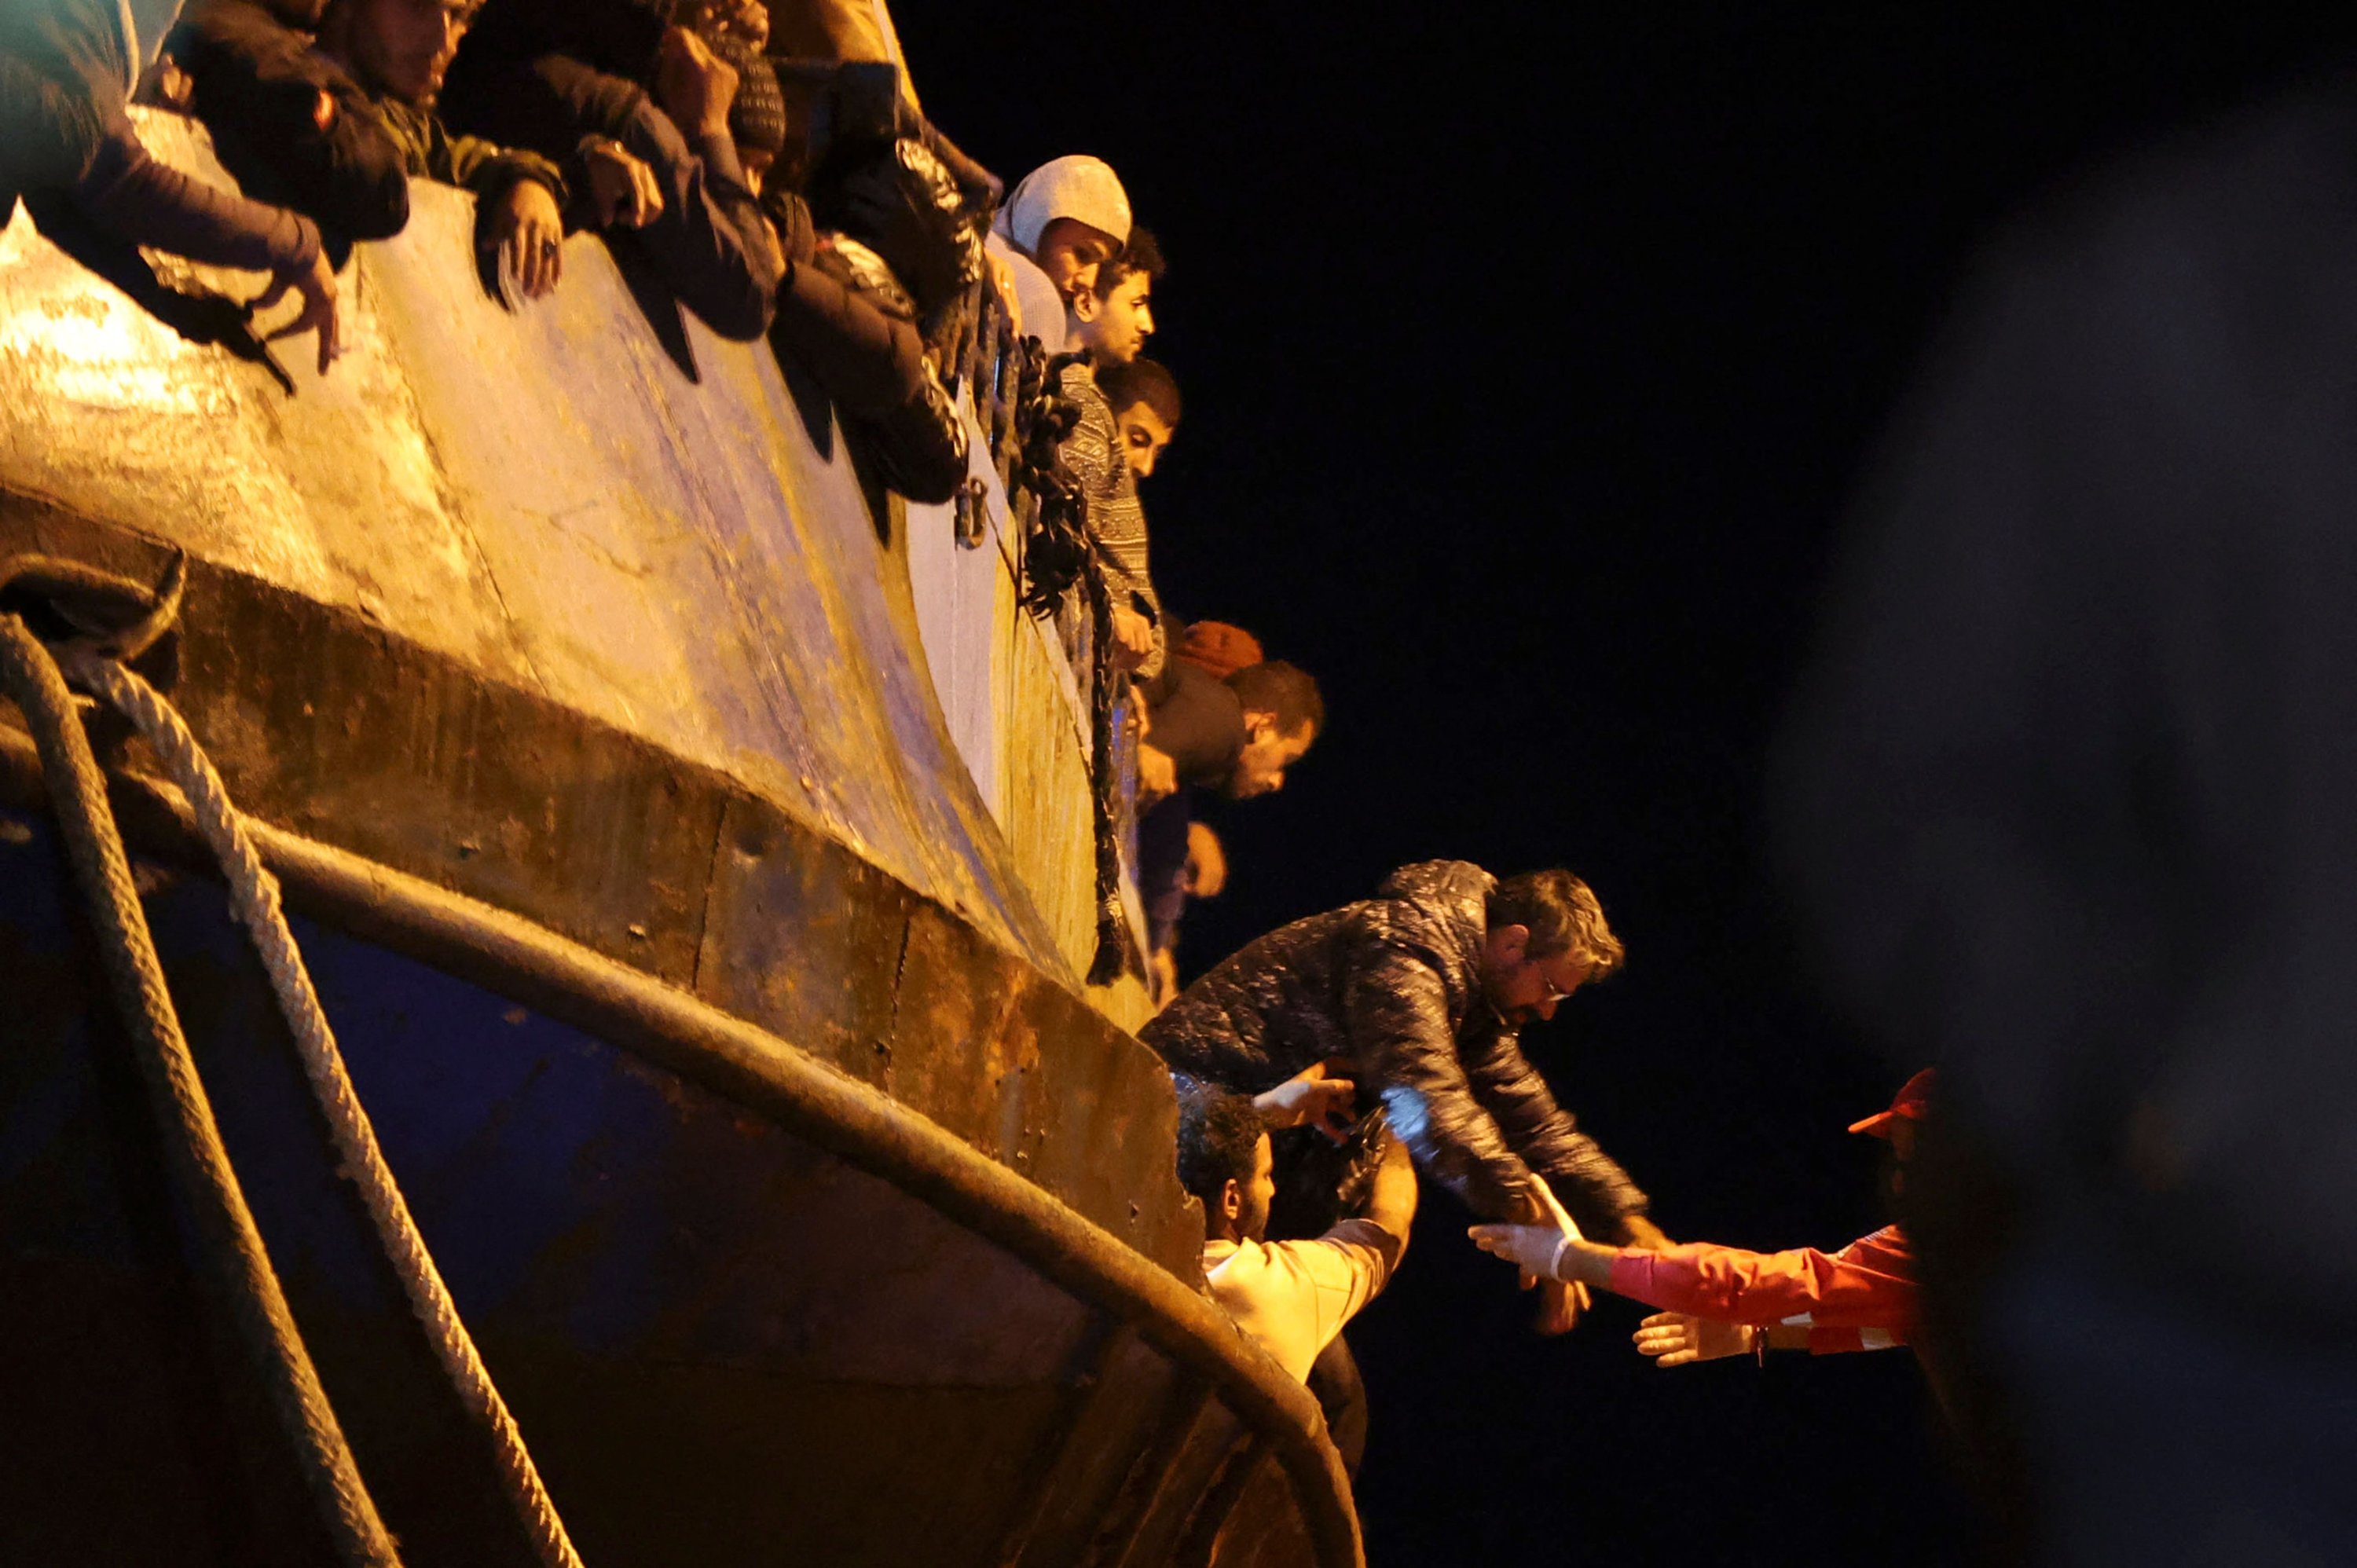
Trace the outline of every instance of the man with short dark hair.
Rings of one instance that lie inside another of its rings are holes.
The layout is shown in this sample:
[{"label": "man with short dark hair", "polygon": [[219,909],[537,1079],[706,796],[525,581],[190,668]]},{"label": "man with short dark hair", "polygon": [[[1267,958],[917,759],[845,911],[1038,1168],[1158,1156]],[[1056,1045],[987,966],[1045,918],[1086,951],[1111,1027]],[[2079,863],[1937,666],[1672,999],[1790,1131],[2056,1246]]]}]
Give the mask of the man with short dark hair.
[{"label": "man with short dark hair", "polygon": [[1416,1205],[1415,1169],[1404,1144],[1388,1137],[1365,1214],[1340,1221],[1316,1239],[1269,1241],[1265,1235],[1274,1191],[1271,1129],[1301,1125],[1277,1099],[1284,1090],[1254,1098],[1198,1084],[1180,1101],[1178,1165],[1181,1185],[1204,1204],[1206,1229],[1204,1271],[1214,1297],[1292,1377],[1307,1380],[1313,1362],[1351,1317],[1383,1289],[1405,1251]]},{"label": "man with short dark hair", "polygon": [[1235,799],[1252,798],[1282,789],[1287,769],[1301,759],[1324,728],[1326,717],[1322,695],[1312,676],[1283,660],[1249,664],[1220,681],[1192,660],[1172,660],[1161,680],[1147,689],[1149,721],[1144,745],[1168,762],[1176,787],[1217,789]]},{"label": "man with short dark hair", "polygon": [[1061,371],[1060,389],[1080,408],[1080,418],[1059,451],[1081,488],[1088,533],[1113,596],[1114,637],[1125,669],[1144,682],[1161,675],[1167,656],[1167,628],[1151,577],[1146,521],[1118,424],[1096,377],[1097,369],[1133,361],[1153,328],[1149,300],[1151,285],[1165,269],[1157,243],[1144,225],[1131,225],[1127,244],[1117,256],[1097,266],[1094,285],[1080,287],[1070,308],[1069,341],[1082,356]]},{"label": "man with short dark hair", "polygon": [[1148,478],[1178,427],[1183,408],[1178,384],[1167,367],[1141,356],[1125,364],[1105,364],[1097,369],[1096,381],[1113,413],[1120,436],[1121,450],[1135,479]]},{"label": "man with short dark hair", "polygon": [[[568,184],[554,164],[535,154],[448,132],[434,109],[446,72],[479,7],[478,0],[328,0],[317,38],[318,48],[364,91],[409,174],[467,188],[478,197],[479,244],[492,255],[500,278],[511,281],[524,298],[544,298],[559,281]],[[577,166],[594,211],[589,227],[636,227],[651,220],[652,177],[645,165],[617,145],[603,141],[581,146]]]},{"label": "man with short dark hair", "polygon": [[326,0],[190,0],[167,38],[163,48],[188,81],[188,109],[207,127],[223,166],[248,190],[299,209],[342,241],[385,239],[402,231],[409,213],[408,177],[402,156],[374,112],[370,95],[312,45]]},{"label": "man with short dark hair", "polygon": [[1097,366],[1125,365],[1137,359],[1156,328],[1151,307],[1152,289],[1168,269],[1155,235],[1142,224],[1134,224],[1125,246],[1096,268],[1094,284],[1076,289],[1070,303],[1066,335],[1069,348],[1087,352]]},{"label": "man with short dark hair", "polygon": [[1191,1084],[1181,1093],[1178,1158],[1180,1184],[1204,1205],[1206,1233],[1202,1260],[1210,1292],[1249,1337],[1319,1399],[1332,1439],[1352,1475],[1364,1450],[1366,1411],[1363,1391],[1340,1337],[1342,1328],[1387,1283],[1405,1251],[1418,1193],[1413,1164],[1404,1144],[1385,1134],[1363,1209],[1311,1238],[1269,1241],[1265,1236],[1275,1188],[1271,1130],[1315,1126],[1332,1138],[1348,1133],[1355,1086],[1333,1066],[1320,1063],[1252,1099],[1207,1084]]},{"label": "man with short dark hair", "polygon": [[[1442,861],[1406,866],[1385,880],[1375,897],[1297,921],[1250,943],[1196,982],[1139,1033],[1181,1075],[1248,1093],[1268,1089],[1311,1063],[1342,1058],[1426,1172],[1451,1188],[1480,1218],[1533,1223],[1547,1212],[1538,1187],[1543,1181],[1590,1236],[1646,1247],[1664,1240],[1645,1215],[1646,1196],[1559,1106],[1518,1045],[1522,1026],[1551,1016],[1580,986],[1619,969],[1624,954],[1591,890],[1566,871],[1535,872],[1501,882],[1469,863]],[[1296,1207],[1334,1202],[1337,1177],[1307,1161],[1281,1176]],[[1561,1333],[1577,1318],[1569,1286],[1547,1283],[1539,1329]]]}]

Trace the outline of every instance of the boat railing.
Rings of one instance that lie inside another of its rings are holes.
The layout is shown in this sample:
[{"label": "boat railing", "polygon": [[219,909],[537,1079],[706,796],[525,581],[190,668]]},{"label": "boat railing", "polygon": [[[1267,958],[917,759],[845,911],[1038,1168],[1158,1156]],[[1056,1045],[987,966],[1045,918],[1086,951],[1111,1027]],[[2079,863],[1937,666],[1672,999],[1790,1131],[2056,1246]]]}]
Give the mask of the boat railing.
[{"label": "boat railing", "polygon": [[[1100,670],[1094,601],[1103,580],[1100,562],[1087,555],[1079,579],[1040,617],[1023,607],[1048,596],[1033,592],[1031,550],[1041,524],[1042,495],[1027,446],[1055,396],[1045,385],[1050,360],[1036,339],[1018,336],[986,280],[960,314],[964,326],[943,365],[969,428],[972,469],[965,486],[950,504],[909,507],[910,577],[929,661],[952,733],[1075,972],[1103,981],[1091,993],[1116,1020],[1133,1027],[1146,1016],[1144,914],[1136,886],[1136,717],[1127,681]],[[1092,762],[1100,743],[1111,752],[1101,789]],[[1099,847],[1108,843],[1115,858],[1099,873]],[[1098,715],[1100,680],[1109,712]]]}]

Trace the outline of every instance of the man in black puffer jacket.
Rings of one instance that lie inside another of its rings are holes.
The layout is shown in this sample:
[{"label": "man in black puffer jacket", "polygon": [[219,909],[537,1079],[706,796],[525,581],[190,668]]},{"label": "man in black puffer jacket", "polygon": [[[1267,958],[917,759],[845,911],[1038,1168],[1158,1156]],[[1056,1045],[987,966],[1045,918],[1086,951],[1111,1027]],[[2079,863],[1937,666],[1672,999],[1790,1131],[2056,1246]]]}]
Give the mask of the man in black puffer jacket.
[{"label": "man in black puffer jacket", "polygon": [[1420,1166],[1484,1218],[1532,1212],[1534,1173],[1544,1180],[1590,1238],[1629,1244],[1659,1244],[1643,1193],[1557,1104],[1517,1043],[1521,1026],[1545,1017],[1580,984],[1617,969],[1623,953],[1587,886],[1564,871],[1535,872],[1501,882],[1469,863],[1441,861],[1405,866],[1384,880],[1376,897],[1294,922],[1247,945],[1195,983],[1140,1032],[1179,1074],[1254,1094],[1324,1060],[1346,1058],[1360,1085],[1361,1103],[1379,1105]]},{"label": "man in black puffer jacket", "polygon": [[[1359,1084],[1359,1103],[1384,1113],[1362,1117],[1354,1149],[1321,1148],[1314,1133],[1282,1133],[1269,1234],[1279,1239],[1317,1234],[1337,1219],[1351,1196],[1337,1190],[1368,1169],[1367,1153],[1380,1150],[1382,1122],[1407,1145],[1417,1166],[1450,1188],[1478,1215],[1531,1224],[1546,1212],[1540,1178],[1591,1238],[1653,1248],[1668,1241],[1645,1215],[1646,1197],[1620,1166],[1576,1126],[1518,1047],[1520,1026],[1546,1017],[1581,984],[1618,968],[1624,953],[1586,884],[1558,869],[1499,880],[1469,862],[1436,861],[1404,867],[1383,881],[1376,897],[1297,921],[1250,943],[1199,980],[1139,1032],[1179,1078],[1255,1095],[1325,1061]],[[1318,1357],[1308,1380],[1348,1470],[1354,1475],[1366,1441],[1367,1400],[1346,1339],[1338,1336]],[[1539,1333],[1563,1334],[1576,1324],[1581,1295],[1552,1280],[1540,1282]]]}]

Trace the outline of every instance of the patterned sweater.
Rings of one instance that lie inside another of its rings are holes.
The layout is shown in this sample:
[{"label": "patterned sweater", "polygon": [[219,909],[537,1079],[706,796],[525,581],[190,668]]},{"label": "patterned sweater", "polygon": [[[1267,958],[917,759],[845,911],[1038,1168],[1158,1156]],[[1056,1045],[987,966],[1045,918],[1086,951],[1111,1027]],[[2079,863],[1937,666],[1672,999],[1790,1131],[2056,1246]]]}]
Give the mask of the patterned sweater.
[{"label": "patterned sweater", "polygon": [[1088,531],[1115,601],[1146,616],[1153,622],[1153,649],[1135,674],[1139,680],[1150,680],[1161,673],[1167,655],[1166,627],[1149,573],[1147,526],[1112,408],[1096,384],[1091,366],[1076,362],[1062,371],[1062,392],[1080,405],[1081,419],[1059,450],[1082,489]]}]

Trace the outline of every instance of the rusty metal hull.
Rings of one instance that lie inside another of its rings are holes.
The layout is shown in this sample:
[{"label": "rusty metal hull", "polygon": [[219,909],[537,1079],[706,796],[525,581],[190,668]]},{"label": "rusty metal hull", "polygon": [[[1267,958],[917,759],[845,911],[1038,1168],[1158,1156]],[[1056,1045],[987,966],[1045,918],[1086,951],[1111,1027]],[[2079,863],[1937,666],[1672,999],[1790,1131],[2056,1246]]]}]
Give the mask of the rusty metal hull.
[{"label": "rusty metal hull", "polygon": [[[544,972],[557,1015],[308,919],[297,930],[387,1154],[589,1563],[1183,1562],[1225,1520],[1224,1560],[1308,1560],[1310,1527],[1285,1466],[1271,1465],[1232,1513],[1216,1483],[1252,1458],[1272,1415],[1315,1421],[1221,1389],[1224,1345],[1198,1314],[1137,1312],[1085,1247],[1061,1249],[987,1192],[945,1202],[922,1166],[768,1099],[674,1039],[675,1071],[558,1015],[597,1010]],[[44,821],[0,813],[0,971],[13,981],[0,1036],[0,1377],[14,1465],[0,1467],[0,1560],[185,1563],[324,1561],[324,1548],[235,1350],[213,1335],[181,1261],[183,1232]],[[173,987],[242,1182],[370,1483],[413,1564],[528,1562],[490,1487],[488,1462],[412,1325],[327,1144],[263,980],[210,881],[167,875],[147,903]]]},{"label": "rusty metal hull", "polygon": [[[0,239],[0,555],[38,549],[147,579],[181,552],[189,585],[177,700],[260,829],[391,1161],[592,1568],[609,1563],[1356,1562],[1348,1490],[1311,1403],[1197,1294],[1200,1219],[1174,1181],[1168,1073],[1075,977],[1087,927],[1044,914],[1033,889],[1059,846],[1012,844],[949,737],[916,627],[901,518],[864,492],[828,415],[760,349],[720,344],[632,287],[619,263],[576,239],[554,307],[510,318],[474,287],[464,198],[420,187],[410,231],[346,272],[351,355],[286,400],[260,369],[179,341],[14,220]],[[39,779],[12,712],[0,712],[0,1562],[307,1563],[317,1555],[289,1468],[181,1258],[179,1229],[47,834]],[[522,1561],[488,1477],[326,1156],[275,1018],[167,792],[141,782],[136,752],[111,757],[134,853],[177,870],[150,900],[167,965],[250,1197],[371,1484],[415,1563]],[[182,166],[218,177],[187,128],[148,121],[149,141]]]}]

